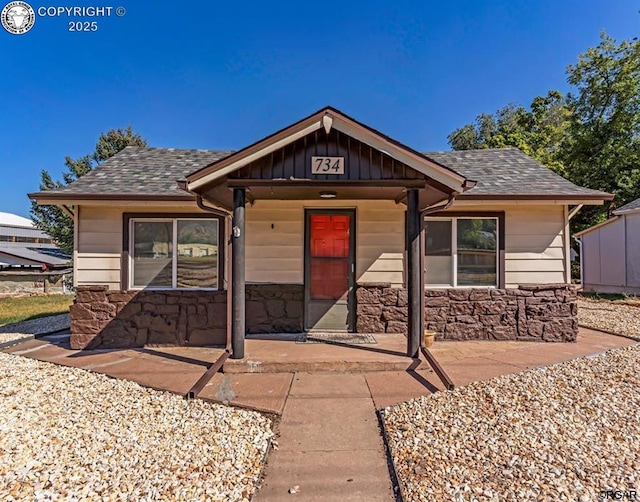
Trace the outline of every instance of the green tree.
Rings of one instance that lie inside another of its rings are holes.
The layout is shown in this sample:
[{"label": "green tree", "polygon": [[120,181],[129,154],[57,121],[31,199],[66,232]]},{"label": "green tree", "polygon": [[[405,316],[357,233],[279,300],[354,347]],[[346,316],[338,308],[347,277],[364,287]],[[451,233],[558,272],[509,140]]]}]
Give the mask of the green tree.
[{"label": "green tree", "polygon": [[449,144],[455,150],[515,147],[557,172],[564,175],[564,167],[560,158],[560,153],[565,134],[570,122],[570,113],[566,99],[559,91],[550,91],[547,95],[534,98],[529,109],[511,103],[492,114],[484,113],[477,116],[473,124],[468,124],[452,132],[448,137]]},{"label": "green tree", "polygon": [[576,219],[576,228],[581,229],[604,220],[608,215],[610,204],[617,207],[640,197],[640,43],[639,39],[625,40],[619,43],[603,32],[598,46],[590,48],[578,57],[578,62],[567,69],[568,81],[575,89],[575,93],[569,94],[568,101],[571,111],[571,122],[563,149],[563,157],[571,180],[580,185],[613,193],[616,197],[613,202],[601,207],[590,207],[583,209]]},{"label": "green tree", "polygon": [[529,108],[509,104],[493,114],[477,115],[475,122],[457,129],[447,137],[453,150],[485,148],[517,147],[536,160],[579,185],[615,194],[614,202],[599,206],[586,206],[572,221],[573,230],[580,230],[606,219],[613,207],[618,207],[640,197],[640,41],[636,38],[619,42],[602,32],[600,43],[580,55],[576,64],[567,67],[567,79],[573,90],[566,96],[551,90],[546,96],[534,98]]},{"label": "green tree", "polygon": [[[101,133],[95,147],[94,152],[76,159],[67,156],[64,162],[67,169],[63,174],[63,181],[55,181],[47,170],[41,170],[40,191],[61,189],[76,180],[120,151],[127,146],[147,146],[147,142],[129,126],[125,129],[112,129],[105,133]],[[70,253],[73,251],[73,220],[60,208],[56,206],[40,206],[32,201],[31,216],[35,226],[50,235],[61,248]]]}]

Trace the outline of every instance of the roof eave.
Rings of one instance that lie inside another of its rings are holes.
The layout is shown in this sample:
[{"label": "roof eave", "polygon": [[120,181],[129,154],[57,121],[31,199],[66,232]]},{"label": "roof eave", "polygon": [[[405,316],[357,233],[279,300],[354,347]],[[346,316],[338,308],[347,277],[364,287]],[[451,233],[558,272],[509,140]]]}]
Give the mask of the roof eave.
[{"label": "roof eave", "polygon": [[640,213],[640,207],[635,207],[637,208],[624,209],[614,210],[613,213],[615,215],[623,215],[636,213]]},{"label": "roof eave", "polygon": [[195,196],[189,193],[172,195],[162,194],[128,194],[124,193],[114,194],[60,193],[50,192],[37,192],[33,193],[29,193],[28,197],[39,205],[48,205],[67,204],[82,201],[178,201],[195,201]]},{"label": "roof eave", "polygon": [[578,193],[574,194],[483,194],[463,193],[458,196],[459,199],[470,200],[558,200],[571,201],[571,203],[578,203],[590,205],[602,205],[605,201],[612,200],[614,196],[610,194],[582,194]]}]

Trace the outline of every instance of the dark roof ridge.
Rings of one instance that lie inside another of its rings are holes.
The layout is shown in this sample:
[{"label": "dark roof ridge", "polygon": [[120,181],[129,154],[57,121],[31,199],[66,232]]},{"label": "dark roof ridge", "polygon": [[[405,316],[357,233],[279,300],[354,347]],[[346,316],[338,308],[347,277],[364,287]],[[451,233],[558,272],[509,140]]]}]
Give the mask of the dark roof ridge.
[{"label": "dark roof ridge", "polygon": [[423,152],[424,154],[435,153],[445,153],[443,154],[452,153],[475,152],[487,152],[496,151],[513,150],[517,150],[524,153],[520,148],[511,146],[507,146],[509,147],[487,148],[464,149],[462,150],[435,150]]},{"label": "dark roof ridge", "polygon": [[165,147],[149,146],[127,145],[124,149],[119,152],[130,149],[149,150],[165,151],[188,152],[203,152],[207,153],[222,152],[231,152],[235,150],[223,149],[197,148],[187,148]]}]

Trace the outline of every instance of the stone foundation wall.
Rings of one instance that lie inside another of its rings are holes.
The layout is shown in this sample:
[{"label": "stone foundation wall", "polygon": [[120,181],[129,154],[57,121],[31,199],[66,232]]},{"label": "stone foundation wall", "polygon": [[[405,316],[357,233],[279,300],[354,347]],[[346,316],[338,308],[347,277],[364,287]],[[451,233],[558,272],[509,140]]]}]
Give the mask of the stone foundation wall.
[{"label": "stone foundation wall", "polygon": [[391,288],[389,283],[369,283],[356,286],[356,331],[360,333],[379,333],[390,332],[407,334],[407,315],[408,309],[407,304],[408,298],[406,288]]},{"label": "stone foundation wall", "polygon": [[246,327],[248,333],[298,333],[303,331],[303,318],[304,286],[293,284],[246,284]]},{"label": "stone foundation wall", "polygon": [[[523,286],[516,289],[434,289],[425,291],[425,328],[437,331],[437,339],[454,340],[522,340],[545,341],[576,341],[578,331],[576,293],[574,286],[561,284]],[[405,290],[378,284],[360,284],[356,292],[357,302],[357,332],[407,332],[407,299]]]},{"label": "stone foundation wall", "polygon": [[[227,291],[109,291],[106,286],[79,286],[75,302],[71,307],[71,346],[75,349],[140,347],[146,345],[226,345]],[[437,331],[439,340],[506,340],[575,341],[578,332],[576,293],[574,287],[566,285],[535,285],[509,289],[439,289],[425,291],[425,327]],[[248,333],[299,332],[303,331],[303,312],[304,290],[302,285],[262,284],[247,284],[246,289],[246,320]],[[363,333],[407,333],[407,290],[393,287],[385,283],[360,284],[357,289],[356,331]]]},{"label": "stone foundation wall", "polygon": [[112,348],[141,347],[145,345],[203,345],[226,344],[226,291],[118,291],[108,290],[107,286],[78,286],[75,303],[70,307],[71,323],[71,347],[75,349],[92,348]]},{"label": "stone foundation wall", "polygon": [[[75,303],[70,307],[71,321],[71,345],[73,349],[141,347],[147,345],[226,345],[227,291],[111,291],[105,286],[78,286]],[[303,285],[257,284],[247,284],[246,289],[246,325],[248,333],[289,332],[302,332],[303,294]]]}]

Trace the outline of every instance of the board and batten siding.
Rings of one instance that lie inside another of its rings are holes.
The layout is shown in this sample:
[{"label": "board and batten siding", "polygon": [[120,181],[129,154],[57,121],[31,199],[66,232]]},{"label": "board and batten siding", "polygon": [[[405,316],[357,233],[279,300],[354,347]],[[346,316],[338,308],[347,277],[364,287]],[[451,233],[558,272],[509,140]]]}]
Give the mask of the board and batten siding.
[{"label": "board and batten siding", "polygon": [[526,205],[522,204],[486,205],[454,204],[448,211],[469,211],[478,212],[505,211],[505,287],[516,287],[521,284],[567,283],[565,275],[565,245],[564,236],[565,220],[564,205]]},{"label": "board and batten siding", "polygon": [[246,215],[246,281],[256,283],[271,283],[304,284],[304,209],[356,208],[356,282],[388,282],[397,287],[404,285],[403,257],[404,249],[404,206],[385,200],[296,201],[270,200],[257,200],[254,206],[247,206]]}]

